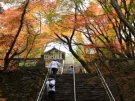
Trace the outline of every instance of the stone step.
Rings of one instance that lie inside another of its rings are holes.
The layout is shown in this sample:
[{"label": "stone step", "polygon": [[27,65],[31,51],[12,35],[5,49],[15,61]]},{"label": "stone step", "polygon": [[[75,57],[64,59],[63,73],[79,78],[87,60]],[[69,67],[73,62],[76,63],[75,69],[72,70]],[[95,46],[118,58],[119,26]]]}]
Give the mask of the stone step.
[{"label": "stone step", "polygon": [[[100,80],[99,79],[96,83],[95,81],[94,84],[90,82],[92,77],[96,77],[98,75],[96,74],[76,74],[76,97],[77,101],[105,101],[105,95],[106,97],[105,91],[102,85],[101,84]],[[55,100],[58,101],[74,101],[74,88],[73,75],[71,74],[67,74],[59,75],[58,73],[56,81],[56,85]],[[48,101],[47,95],[47,91],[45,90],[41,101]]]}]

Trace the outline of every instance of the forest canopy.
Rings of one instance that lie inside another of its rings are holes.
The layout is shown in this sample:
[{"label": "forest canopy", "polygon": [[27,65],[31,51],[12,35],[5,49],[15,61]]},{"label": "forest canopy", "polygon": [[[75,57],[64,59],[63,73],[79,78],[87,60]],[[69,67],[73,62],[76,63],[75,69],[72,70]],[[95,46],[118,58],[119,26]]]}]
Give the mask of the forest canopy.
[{"label": "forest canopy", "polygon": [[[76,59],[88,70],[87,62],[89,62],[95,59],[102,58],[134,58],[135,54],[134,53],[134,48],[135,44],[134,40],[135,34],[134,36],[135,31],[134,26],[135,25],[134,18],[134,1],[130,0],[112,0],[108,1],[98,0],[42,0],[28,0],[24,1],[12,0],[3,0],[2,2],[7,5],[7,9],[4,9],[0,15],[1,26],[0,31],[0,58],[4,58],[4,62],[8,61],[4,66],[10,62],[14,57],[18,55],[23,58],[40,56],[39,55],[44,52],[44,50],[48,43],[53,42],[58,42],[64,45],[68,46],[69,50]],[[3,9],[2,4],[1,7]],[[4,67],[7,68],[8,66]]]}]

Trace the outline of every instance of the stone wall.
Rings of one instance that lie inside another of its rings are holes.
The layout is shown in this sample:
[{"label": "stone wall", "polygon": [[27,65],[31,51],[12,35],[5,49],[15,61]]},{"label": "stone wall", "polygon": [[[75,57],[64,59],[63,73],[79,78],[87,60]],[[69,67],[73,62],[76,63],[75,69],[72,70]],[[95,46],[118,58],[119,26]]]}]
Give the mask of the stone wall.
[{"label": "stone wall", "polygon": [[6,72],[0,71],[0,101],[4,99],[7,99],[4,101],[35,101],[35,100],[38,96],[38,92],[40,91],[43,81],[45,78],[47,72],[47,68],[45,68],[45,63],[43,57],[39,58],[37,63],[36,66],[32,67],[17,67],[17,69],[12,70],[11,68],[10,70]]}]

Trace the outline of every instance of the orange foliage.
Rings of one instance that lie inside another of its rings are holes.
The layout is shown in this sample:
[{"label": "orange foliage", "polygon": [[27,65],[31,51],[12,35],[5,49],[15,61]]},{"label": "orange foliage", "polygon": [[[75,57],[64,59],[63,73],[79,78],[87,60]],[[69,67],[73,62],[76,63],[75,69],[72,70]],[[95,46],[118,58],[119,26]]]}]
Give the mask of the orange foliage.
[{"label": "orange foliage", "polygon": [[82,46],[85,48],[96,48],[101,47],[99,45],[95,44],[89,44],[87,45]]},{"label": "orange foliage", "polygon": [[[27,11],[25,15],[25,19],[24,20],[22,29],[19,35],[18,39],[17,39],[13,50],[16,51],[20,51],[26,47],[26,44],[28,36],[30,36],[29,39],[29,44],[28,49],[32,48],[30,47],[36,48],[43,47],[44,44],[47,43],[53,39],[49,39],[50,38],[49,35],[51,33],[47,33],[45,36],[44,31],[47,29],[42,25],[40,25],[40,20],[41,20],[40,16],[33,15],[43,9],[44,8],[40,5],[42,4],[43,0],[41,0],[42,2],[30,2],[29,7],[28,5]],[[3,33],[4,35],[4,37],[0,37],[0,50],[1,48],[4,52],[4,54],[7,53],[6,52],[9,48],[15,36],[20,25],[21,15],[23,10],[21,6],[20,4],[20,6],[12,7],[4,11],[4,12],[5,13],[0,15],[0,21],[3,23],[0,23],[0,26],[1,24],[2,28],[0,28],[0,33]],[[36,38],[34,45],[30,45],[32,44],[32,40],[34,40],[34,35]],[[40,26],[41,27],[39,31],[36,30],[39,29]],[[26,28],[26,25],[28,25],[28,28]],[[29,28],[29,32],[28,34],[28,30]],[[1,54],[3,55],[1,56],[5,56],[5,55]],[[47,37],[48,35],[48,38]]]},{"label": "orange foliage", "polygon": [[6,98],[0,98],[0,101],[6,101]]},{"label": "orange foliage", "polygon": [[[0,16],[0,20],[2,21],[2,25],[4,28],[8,28],[8,30],[6,31],[10,31],[11,34],[11,30],[12,31],[18,27],[19,25],[21,12],[20,9],[15,9],[11,8],[6,10],[3,12],[5,13]],[[10,32],[6,32],[8,33]],[[4,31],[4,33],[5,33],[5,32]]]},{"label": "orange foliage", "polygon": [[[87,8],[87,10],[86,10],[86,14],[90,14],[90,16],[101,15],[103,14],[103,10],[101,7],[97,2],[95,3],[93,2],[91,3],[91,5]],[[87,11],[89,11],[87,12]],[[88,12],[90,12],[88,13]]]}]

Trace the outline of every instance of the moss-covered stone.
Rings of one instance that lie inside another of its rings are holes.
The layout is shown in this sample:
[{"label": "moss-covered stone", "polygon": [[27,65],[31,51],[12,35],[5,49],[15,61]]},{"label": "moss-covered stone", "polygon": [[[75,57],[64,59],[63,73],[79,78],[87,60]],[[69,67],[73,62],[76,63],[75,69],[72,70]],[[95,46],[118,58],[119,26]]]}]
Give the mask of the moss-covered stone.
[{"label": "moss-covered stone", "polygon": [[1,87],[0,88],[1,94],[0,98],[6,98],[6,101],[32,101],[36,99],[38,95],[37,95],[40,90],[40,86],[41,87],[46,74],[46,70],[47,71],[45,68],[33,67],[28,68],[27,66],[27,68],[23,67],[23,69],[21,66],[21,69],[16,71],[12,71],[4,73],[1,73],[0,76],[1,81],[0,83]]}]

